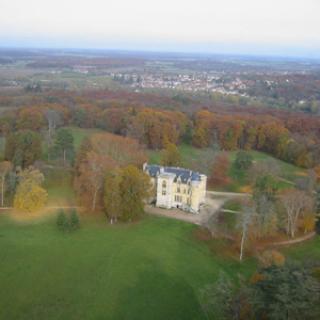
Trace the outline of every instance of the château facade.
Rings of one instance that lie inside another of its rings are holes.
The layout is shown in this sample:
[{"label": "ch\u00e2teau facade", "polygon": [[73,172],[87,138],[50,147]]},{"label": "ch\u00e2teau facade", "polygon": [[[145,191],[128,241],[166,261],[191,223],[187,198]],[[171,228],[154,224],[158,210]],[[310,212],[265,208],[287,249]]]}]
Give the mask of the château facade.
[{"label": "ch\u00e2teau facade", "polygon": [[207,176],[187,169],[172,167],[165,167],[157,165],[152,165],[144,164],[143,169],[151,178],[152,185],[155,191],[154,201],[157,207],[170,209],[171,208],[179,208],[185,211],[195,213],[199,213],[200,205],[205,202],[206,192]]}]

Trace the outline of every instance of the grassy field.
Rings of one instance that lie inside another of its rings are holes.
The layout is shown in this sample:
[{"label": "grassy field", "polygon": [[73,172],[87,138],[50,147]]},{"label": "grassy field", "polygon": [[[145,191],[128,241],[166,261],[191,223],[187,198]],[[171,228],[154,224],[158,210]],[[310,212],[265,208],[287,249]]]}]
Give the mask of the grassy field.
[{"label": "grassy field", "polygon": [[255,266],[252,259],[240,265],[237,261],[212,254],[207,246],[193,237],[194,226],[189,224],[168,219],[149,217],[137,224],[110,226],[101,221],[86,221],[78,231],[70,234],[62,234],[56,227],[54,221],[36,223],[20,224],[11,221],[3,215],[0,219],[0,281],[1,285],[0,302],[0,319],[69,319],[205,319],[199,304],[199,289],[208,284],[214,282],[220,272],[225,272],[231,279],[236,279],[238,274],[251,275]]},{"label": "grassy field", "polygon": [[[182,160],[182,166],[188,168],[210,175],[210,171],[214,158],[219,152],[209,148],[207,149],[200,149],[187,145],[180,145],[179,149]],[[293,185],[289,182],[293,182],[300,177],[306,175],[306,170],[280,160],[261,152],[255,151],[249,151],[253,158],[253,162],[274,161],[279,168],[281,173],[279,177],[278,184],[279,189],[287,188]],[[237,192],[244,192],[244,191],[250,182],[245,172],[237,170],[231,165],[235,159],[237,152],[233,151],[231,152],[225,152],[229,158],[231,166],[230,165],[229,175],[232,180],[228,185],[218,188],[213,189],[220,189],[224,191]],[[149,162],[153,164],[159,164],[161,157],[161,151],[148,150]]]},{"label": "grassy field", "polygon": [[304,243],[298,244],[295,245],[288,248],[283,249],[283,253],[288,257],[294,260],[298,260],[306,262],[309,261],[320,261],[320,236],[316,236],[315,238],[311,240]]},{"label": "grassy field", "polygon": [[70,130],[73,136],[74,140],[74,145],[76,150],[79,148],[82,142],[85,138],[97,133],[106,132],[99,129],[86,129],[75,127],[65,127]]},{"label": "grassy field", "polygon": [[76,204],[76,198],[74,189],[72,187],[72,174],[71,170],[67,169],[59,168],[52,169],[46,170],[45,175],[44,187],[48,192],[48,206],[71,206]]}]

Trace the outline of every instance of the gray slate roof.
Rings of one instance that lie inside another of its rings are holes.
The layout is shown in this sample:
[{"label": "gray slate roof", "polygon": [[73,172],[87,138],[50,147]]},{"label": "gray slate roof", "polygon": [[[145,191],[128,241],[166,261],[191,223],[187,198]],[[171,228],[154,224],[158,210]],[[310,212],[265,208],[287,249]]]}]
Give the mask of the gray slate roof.
[{"label": "gray slate roof", "polygon": [[183,183],[187,183],[190,178],[190,181],[201,181],[201,178],[200,173],[192,171],[187,169],[174,167],[162,167],[158,165],[147,165],[145,169],[148,174],[152,177],[157,177],[160,173],[160,169],[163,168],[163,173],[168,173],[175,174],[175,178],[174,181],[178,181],[177,180],[179,176],[180,178]]}]

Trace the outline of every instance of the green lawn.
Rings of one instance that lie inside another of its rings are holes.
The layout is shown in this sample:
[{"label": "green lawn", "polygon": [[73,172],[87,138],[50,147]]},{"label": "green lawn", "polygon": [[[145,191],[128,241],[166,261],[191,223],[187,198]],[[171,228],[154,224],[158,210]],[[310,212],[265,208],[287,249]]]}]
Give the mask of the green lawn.
[{"label": "green lawn", "polygon": [[38,319],[96,319],[206,319],[199,306],[198,294],[200,288],[209,283],[214,282],[220,272],[225,272],[230,278],[235,279],[239,273],[251,275],[255,266],[252,259],[241,264],[236,261],[211,252],[205,244],[194,239],[193,234],[194,226],[189,224],[169,219],[149,217],[137,224],[110,226],[101,221],[86,221],[80,230],[70,234],[64,234],[57,230],[53,220],[40,223],[19,224],[11,222],[6,216],[0,216],[0,319]]},{"label": "green lawn", "polygon": [[[182,160],[182,167],[190,168],[194,170],[201,171],[202,173],[209,174],[210,170],[210,164],[217,153],[212,149],[209,148],[205,149],[199,149],[189,145],[183,144],[178,147]],[[149,164],[159,164],[161,157],[161,151],[157,150],[148,150],[149,160]]]},{"label": "green lawn", "polygon": [[76,198],[74,189],[72,187],[72,173],[70,169],[66,168],[67,169],[61,168],[55,168],[51,169],[46,169],[45,176],[44,187],[48,192],[48,205],[58,206],[71,205],[76,205]]},{"label": "green lawn", "polygon": [[[219,152],[209,148],[205,149],[199,149],[189,145],[178,145],[182,160],[182,166],[188,168],[210,175],[211,166],[214,158]],[[254,162],[260,162],[272,160],[279,166],[281,173],[281,179],[278,180],[278,188],[282,189],[291,187],[290,181],[293,182],[298,178],[306,174],[306,170],[280,160],[262,152],[254,151],[249,151],[252,156]],[[229,171],[229,175],[232,180],[229,184],[218,189],[225,191],[236,192],[241,192],[243,187],[247,186],[250,182],[246,173],[236,169],[231,165]],[[157,150],[148,150],[149,162],[152,164],[160,164],[161,152]],[[234,162],[237,152],[238,151],[225,152],[229,156],[230,165]]]},{"label": "green lawn", "polygon": [[308,261],[320,261],[320,236],[317,236],[311,240],[305,242],[300,244],[297,244],[288,248],[283,249],[283,253],[288,257],[294,260],[299,260],[307,262]]},{"label": "green lawn", "polygon": [[4,137],[0,137],[0,157],[2,160],[4,156],[5,146],[5,139]]},{"label": "green lawn", "polygon": [[74,145],[76,150],[79,148],[82,142],[85,138],[97,133],[106,132],[99,129],[87,129],[76,127],[65,127],[70,130],[71,130],[74,140]]}]

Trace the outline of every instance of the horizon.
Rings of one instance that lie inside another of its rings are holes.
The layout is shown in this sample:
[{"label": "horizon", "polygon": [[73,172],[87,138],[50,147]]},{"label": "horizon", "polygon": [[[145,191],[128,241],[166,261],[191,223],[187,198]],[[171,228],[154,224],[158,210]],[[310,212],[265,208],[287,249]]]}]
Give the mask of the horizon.
[{"label": "horizon", "polygon": [[316,15],[320,8],[320,3],[315,0],[284,0],[280,2],[275,0],[259,2],[252,0],[237,1],[233,0],[221,1],[198,0],[185,3],[180,0],[172,3],[168,0],[163,0],[160,5],[143,0],[138,0],[134,3],[124,0],[102,3],[98,0],[80,1],[71,0],[65,3],[61,0],[52,3],[48,1],[33,0],[22,4],[17,0],[0,4],[0,47],[70,49],[116,50],[187,53],[219,54],[314,58],[320,58],[320,35],[317,31],[320,27],[320,21]]},{"label": "horizon", "polygon": [[24,45],[20,44],[12,45],[0,45],[0,52],[7,51],[49,51],[63,53],[64,50],[67,54],[74,53],[91,53],[104,55],[107,54],[117,54],[134,56],[147,55],[159,55],[180,57],[184,56],[192,58],[215,58],[219,57],[234,58],[254,58],[263,60],[268,59],[290,60],[294,61],[299,60],[309,60],[316,61],[320,60],[320,50],[318,54],[304,52],[301,48],[291,48],[294,49],[289,51],[277,50],[262,51],[256,50],[224,50],[220,47],[216,50],[187,49],[177,48],[154,47],[150,49],[150,47],[141,47],[133,48],[129,46],[117,47],[88,47],[80,46],[76,47],[72,46],[68,47],[58,46],[49,46]]}]

